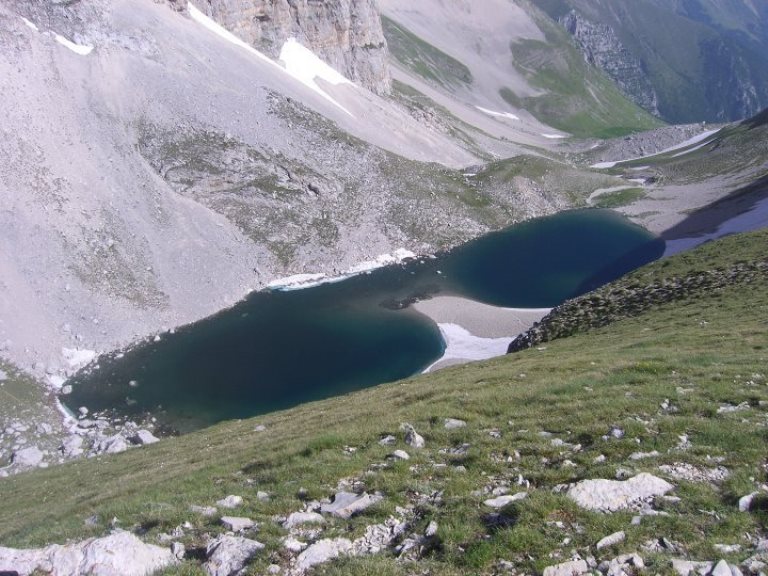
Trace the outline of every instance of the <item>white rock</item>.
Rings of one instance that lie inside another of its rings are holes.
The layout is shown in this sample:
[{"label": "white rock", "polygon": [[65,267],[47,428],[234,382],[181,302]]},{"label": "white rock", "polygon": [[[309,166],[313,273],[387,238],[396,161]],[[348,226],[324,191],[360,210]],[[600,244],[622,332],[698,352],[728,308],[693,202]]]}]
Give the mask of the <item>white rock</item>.
[{"label": "white rock", "polygon": [[171,551],[174,556],[179,560],[183,560],[186,553],[186,548],[183,543],[177,542],[173,542],[171,545]]},{"label": "white rock", "polygon": [[551,566],[545,568],[543,572],[543,576],[579,576],[588,572],[589,568],[585,560],[574,560]]},{"label": "white rock", "polygon": [[53,545],[44,549],[26,550],[17,550],[6,548],[0,548],[0,571],[9,571],[27,575],[37,570],[41,572],[65,575],[74,575],[87,574],[91,576],[147,576],[178,562],[170,550],[144,543],[130,532],[118,532],[103,538],[91,539],[75,544],[65,546]]},{"label": "white rock", "polygon": [[267,570],[269,574],[274,574],[272,575],[278,574],[282,571],[280,566],[275,564],[272,564],[268,566]]},{"label": "white rock", "polygon": [[523,500],[529,495],[525,492],[520,492],[513,495],[503,495],[496,498],[485,500],[484,503],[487,506],[496,509],[500,509],[504,507],[513,502]]},{"label": "white rock", "polygon": [[660,453],[657,451],[653,451],[651,452],[637,452],[633,453],[629,456],[630,460],[636,460],[634,461],[650,458],[660,457]]},{"label": "white rock", "polygon": [[444,421],[444,428],[448,430],[458,429],[466,427],[467,423],[463,420],[451,418],[446,418]]},{"label": "white rock", "polygon": [[402,450],[395,450],[391,455],[392,458],[398,460],[408,460],[411,458],[410,457],[408,453]]},{"label": "white rock", "polygon": [[727,545],[725,544],[714,544],[712,547],[722,554],[730,554],[737,553],[741,551],[741,546],[738,544]]},{"label": "white rock", "polygon": [[221,507],[231,509],[239,507],[243,504],[243,500],[242,496],[232,495],[227,496],[227,497],[216,502],[217,505]]},{"label": "white rock", "polygon": [[424,532],[425,537],[429,538],[434,537],[437,533],[439,528],[437,522],[431,520]]},{"label": "white rock", "polygon": [[286,521],[282,523],[284,528],[289,529],[306,524],[321,524],[325,523],[325,518],[320,514],[313,512],[295,512],[290,514]]},{"label": "white rock", "polygon": [[664,480],[647,473],[642,473],[625,481],[620,481],[600,479],[594,480],[584,480],[570,487],[567,493],[569,497],[582,507],[591,510],[610,512],[625,509],[644,502],[656,496],[661,496],[672,490],[674,486]]},{"label": "white rock", "polygon": [[8,376],[6,372],[2,370],[0,370],[0,382],[7,380]]},{"label": "white rock", "polygon": [[644,568],[645,566],[643,559],[637,554],[625,554],[609,561],[607,569],[606,576],[625,576],[628,574],[636,573]]},{"label": "white rock", "polygon": [[235,532],[240,532],[254,527],[255,525],[254,521],[249,518],[243,517],[223,516],[221,520],[222,525],[228,530]]},{"label": "white rock", "polygon": [[257,499],[262,502],[268,502],[270,499],[270,494],[264,491],[257,491]]},{"label": "white rock", "polygon": [[710,573],[713,566],[712,562],[699,562],[677,559],[671,560],[673,570],[680,576],[690,576],[696,574],[700,576],[704,576]]},{"label": "white rock", "polygon": [[98,454],[104,453],[111,454],[116,454],[128,450],[129,446],[128,441],[122,436],[116,433],[116,435],[100,439],[94,445],[94,451]]},{"label": "white rock", "polygon": [[38,467],[43,462],[44,456],[43,452],[35,446],[31,446],[18,450],[13,453],[11,460],[14,465],[23,468],[31,468]]},{"label": "white rock", "polygon": [[607,547],[613,546],[625,540],[626,536],[625,532],[619,531],[603,538],[597,542],[596,547],[597,551]]},{"label": "white rock", "polygon": [[760,494],[759,492],[754,492],[744,496],[739,499],[738,506],[740,511],[745,512],[749,512],[751,508],[754,498]]},{"label": "white rock", "polygon": [[339,492],[334,495],[333,503],[321,505],[321,512],[328,513],[341,518],[346,519],[350,518],[351,516],[364,510],[382,500],[383,496],[365,494],[359,495],[347,492]]},{"label": "white rock", "polygon": [[711,572],[711,576],[732,576],[730,567],[725,560],[720,560],[714,567]]},{"label": "white rock", "polygon": [[63,441],[60,449],[64,456],[71,458],[81,455],[84,451],[82,448],[84,441],[82,437],[75,434],[67,437]]},{"label": "white rock", "polygon": [[218,512],[217,508],[209,506],[190,505],[190,511],[207,517],[215,516]]},{"label": "white rock", "polygon": [[348,554],[352,551],[353,545],[349,539],[342,538],[336,539],[324,539],[317,542],[308,548],[298,556],[295,567],[298,571],[303,572],[314,566],[327,562],[340,556]]},{"label": "white rock", "polygon": [[379,445],[384,446],[390,446],[395,444],[396,442],[396,437],[392,435],[387,435],[379,440]]},{"label": "white rock", "polygon": [[413,448],[419,449],[425,447],[425,441],[423,437],[417,433],[413,426],[406,423],[401,425],[401,429],[406,433],[404,437],[405,443]]},{"label": "white rock", "polygon": [[256,541],[244,538],[227,535],[223,535],[211,542],[206,548],[207,560],[204,566],[210,576],[233,576],[239,573],[258,552],[263,549],[264,545]]},{"label": "white rock", "polygon": [[283,540],[283,547],[288,550],[295,553],[299,553],[307,548],[307,544],[296,539],[292,537],[288,537]]},{"label": "white rock", "polygon": [[130,441],[135,444],[142,445],[147,445],[155,443],[160,440],[147,430],[142,429],[137,431],[134,435],[130,437]]}]

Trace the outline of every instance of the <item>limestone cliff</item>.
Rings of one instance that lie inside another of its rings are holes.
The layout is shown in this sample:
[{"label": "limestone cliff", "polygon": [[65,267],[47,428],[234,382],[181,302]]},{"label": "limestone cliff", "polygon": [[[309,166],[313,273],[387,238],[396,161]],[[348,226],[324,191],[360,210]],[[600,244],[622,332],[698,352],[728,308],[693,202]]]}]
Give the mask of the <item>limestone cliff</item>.
[{"label": "limestone cliff", "polygon": [[387,48],[382,29],[377,0],[202,0],[198,8],[245,41],[274,57],[278,56],[284,42],[292,36],[311,49],[322,59],[349,78],[377,93],[389,93],[391,85]]},{"label": "limestone cliff", "polygon": [[583,53],[587,61],[604,71],[617,84],[624,94],[641,107],[655,115],[659,115],[658,100],[655,90],[643,68],[641,61],[624,46],[612,28],[605,24],[591,22],[573,10],[559,20],[572,36]]}]

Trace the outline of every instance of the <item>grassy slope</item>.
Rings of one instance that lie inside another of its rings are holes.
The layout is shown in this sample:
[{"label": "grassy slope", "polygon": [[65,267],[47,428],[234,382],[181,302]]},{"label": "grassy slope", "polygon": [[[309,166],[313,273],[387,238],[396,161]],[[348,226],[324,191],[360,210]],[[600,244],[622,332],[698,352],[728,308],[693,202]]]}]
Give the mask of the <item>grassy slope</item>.
[{"label": "grassy slope", "polygon": [[637,0],[620,4],[611,0],[531,0],[555,20],[575,8],[593,22],[602,22],[612,27],[625,45],[643,64],[659,98],[659,110],[664,118],[677,124],[703,120],[718,121],[736,120],[749,113],[741,108],[736,78],[753,82],[757,88],[753,99],[758,106],[766,106],[764,86],[768,78],[768,72],[763,55],[768,37],[765,30],[766,9],[762,7],[759,19],[742,0],[687,2],[663,0]]},{"label": "grassy slope", "polygon": [[532,85],[543,90],[544,95],[520,99],[508,89],[502,89],[501,94],[510,104],[528,110],[540,120],[557,128],[581,137],[611,137],[660,126],[661,122],[629,101],[607,77],[586,62],[571,40],[567,32],[530,5],[531,11],[545,36],[545,41],[527,40],[512,43],[510,47],[514,65],[527,77]]},{"label": "grassy slope", "polygon": [[[434,519],[440,524],[436,546],[418,568],[442,574],[489,574],[498,558],[514,561],[523,571],[537,570],[568,556],[573,548],[587,554],[598,538],[621,528],[627,532],[626,542],[596,555],[609,559],[623,551],[637,551],[642,542],[664,536],[678,543],[681,555],[706,560],[722,556],[711,547],[716,543],[747,545],[744,534],[766,536],[768,516],[736,512],[736,499],[766,480],[765,462],[768,340],[768,282],[737,286],[692,300],[659,307],[639,317],[549,344],[546,348],[456,368],[259,418],[268,430],[254,433],[255,421],[234,422],[113,457],[83,461],[0,481],[0,543],[27,546],[105,532],[108,520],[116,516],[123,527],[144,526],[148,539],[189,519],[196,527],[184,539],[191,546],[202,544],[203,534],[219,532],[217,522],[188,513],[188,504],[209,504],[230,493],[244,495],[246,505],[235,513],[262,521],[258,539],[269,546],[252,565],[254,575],[281,558],[278,540],[283,532],[270,517],[300,509],[299,488],[304,488],[311,499],[330,495],[340,478],[361,477],[369,490],[382,490],[387,500],[359,518],[331,521],[324,535],[358,536],[365,527],[423,495],[442,490],[443,503],[419,503],[417,529]],[[590,477],[613,477],[618,468],[656,472],[659,463],[688,462],[706,467],[714,465],[708,457],[719,457],[732,474],[721,486],[675,480],[681,502],[661,504],[671,515],[645,518],[639,526],[630,526],[631,513],[606,515],[584,512],[551,489],[558,484]],[[764,233],[733,237],[638,272],[656,278],[761,255],[768,236]],[[488,527],[482,496],[471,494],[496,480],[515,480],[520,473],[533,484],[530,498],[503,511],[506,526]],[[411,421],[427,440],[427,449],[412,452],[411,461],[370,468],[391,450],[377,445],[380,435],[397,432],[401,422]],[[323,569],[326,574],[404,574],[413,571],[387,556],[342,561]],[[668,568],[668,556],[642,553],[654,573]],[[450,432],[441,427],[444,416],[467,419],[467,428]],[[750,409],[733,414],[717,414],[719,405],[749,402]],[[583,446],[581,452],[554,445],[542,432]],[[438,449],[471,443],[465,456],[441,454]],[[635,461],[627,458],[632,452],[658,450],[661,457]],[[602,440],[613,424],[627,431],[624,439]],[[691,449],[676,450],[680,434],[689,434]],[[84,528],[83,520],[94,513],[101,519],[96,528]],[[256,489],[273,493],[271,503],[258,502]],[[198,569],[190,561],[175,573],[196,574]],[[664,411],[658,406],[668,398],[676,410]],[[498,440],[487,434],[493,428],[502,432]],[[600,453],[608,457],[602,465],[593,462]],[[727,556],[738,561],[749,554],[744,552]]]}]

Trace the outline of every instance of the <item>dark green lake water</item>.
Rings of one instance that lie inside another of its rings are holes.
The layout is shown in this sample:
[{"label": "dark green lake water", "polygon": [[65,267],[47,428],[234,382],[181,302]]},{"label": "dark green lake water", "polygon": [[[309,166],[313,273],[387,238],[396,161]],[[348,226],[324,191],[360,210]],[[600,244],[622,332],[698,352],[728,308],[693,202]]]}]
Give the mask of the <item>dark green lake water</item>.
[{"label": "dark green lake water", "polygon": [[227,419],[251,416],[403,378],[420,372],[442,355],[445,347],[436,324],[407,307],[411,302],[438,294],[457,295],[497,306],[528,308],[551,307],[662,256],[665,242],[612,212],[603,210],[580,210],[534,220],[483,237],[434,258],[426,258],[384,268],[339,282],[296,291],[267,291],[255,293],[229,310],[127,351],[123,357],[107,356],[100,358],[98,368],[84,371],[72,378],[73,392],[64,402],[74,412],[80,405],[97,412],[107,410],[129,418],[151,413],[169,428],[185,432]]}]

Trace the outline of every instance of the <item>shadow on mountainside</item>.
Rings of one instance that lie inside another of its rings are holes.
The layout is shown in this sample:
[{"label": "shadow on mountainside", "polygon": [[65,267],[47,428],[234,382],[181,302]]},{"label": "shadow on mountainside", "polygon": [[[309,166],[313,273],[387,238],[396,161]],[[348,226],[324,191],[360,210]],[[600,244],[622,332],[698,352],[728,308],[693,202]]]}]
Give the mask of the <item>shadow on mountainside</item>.
[{"label": "shadow on mountainside", "polygon": [[[661,234],[662,238],[666,241],[701,236],[715,231],[725,222],[735,217],[750,211],[762,200],[768,197],[768,173],[754,182],[736,190],[724,198],[693,212],[684,220]],[[739,232],[749,231],[745,229]]]}]

